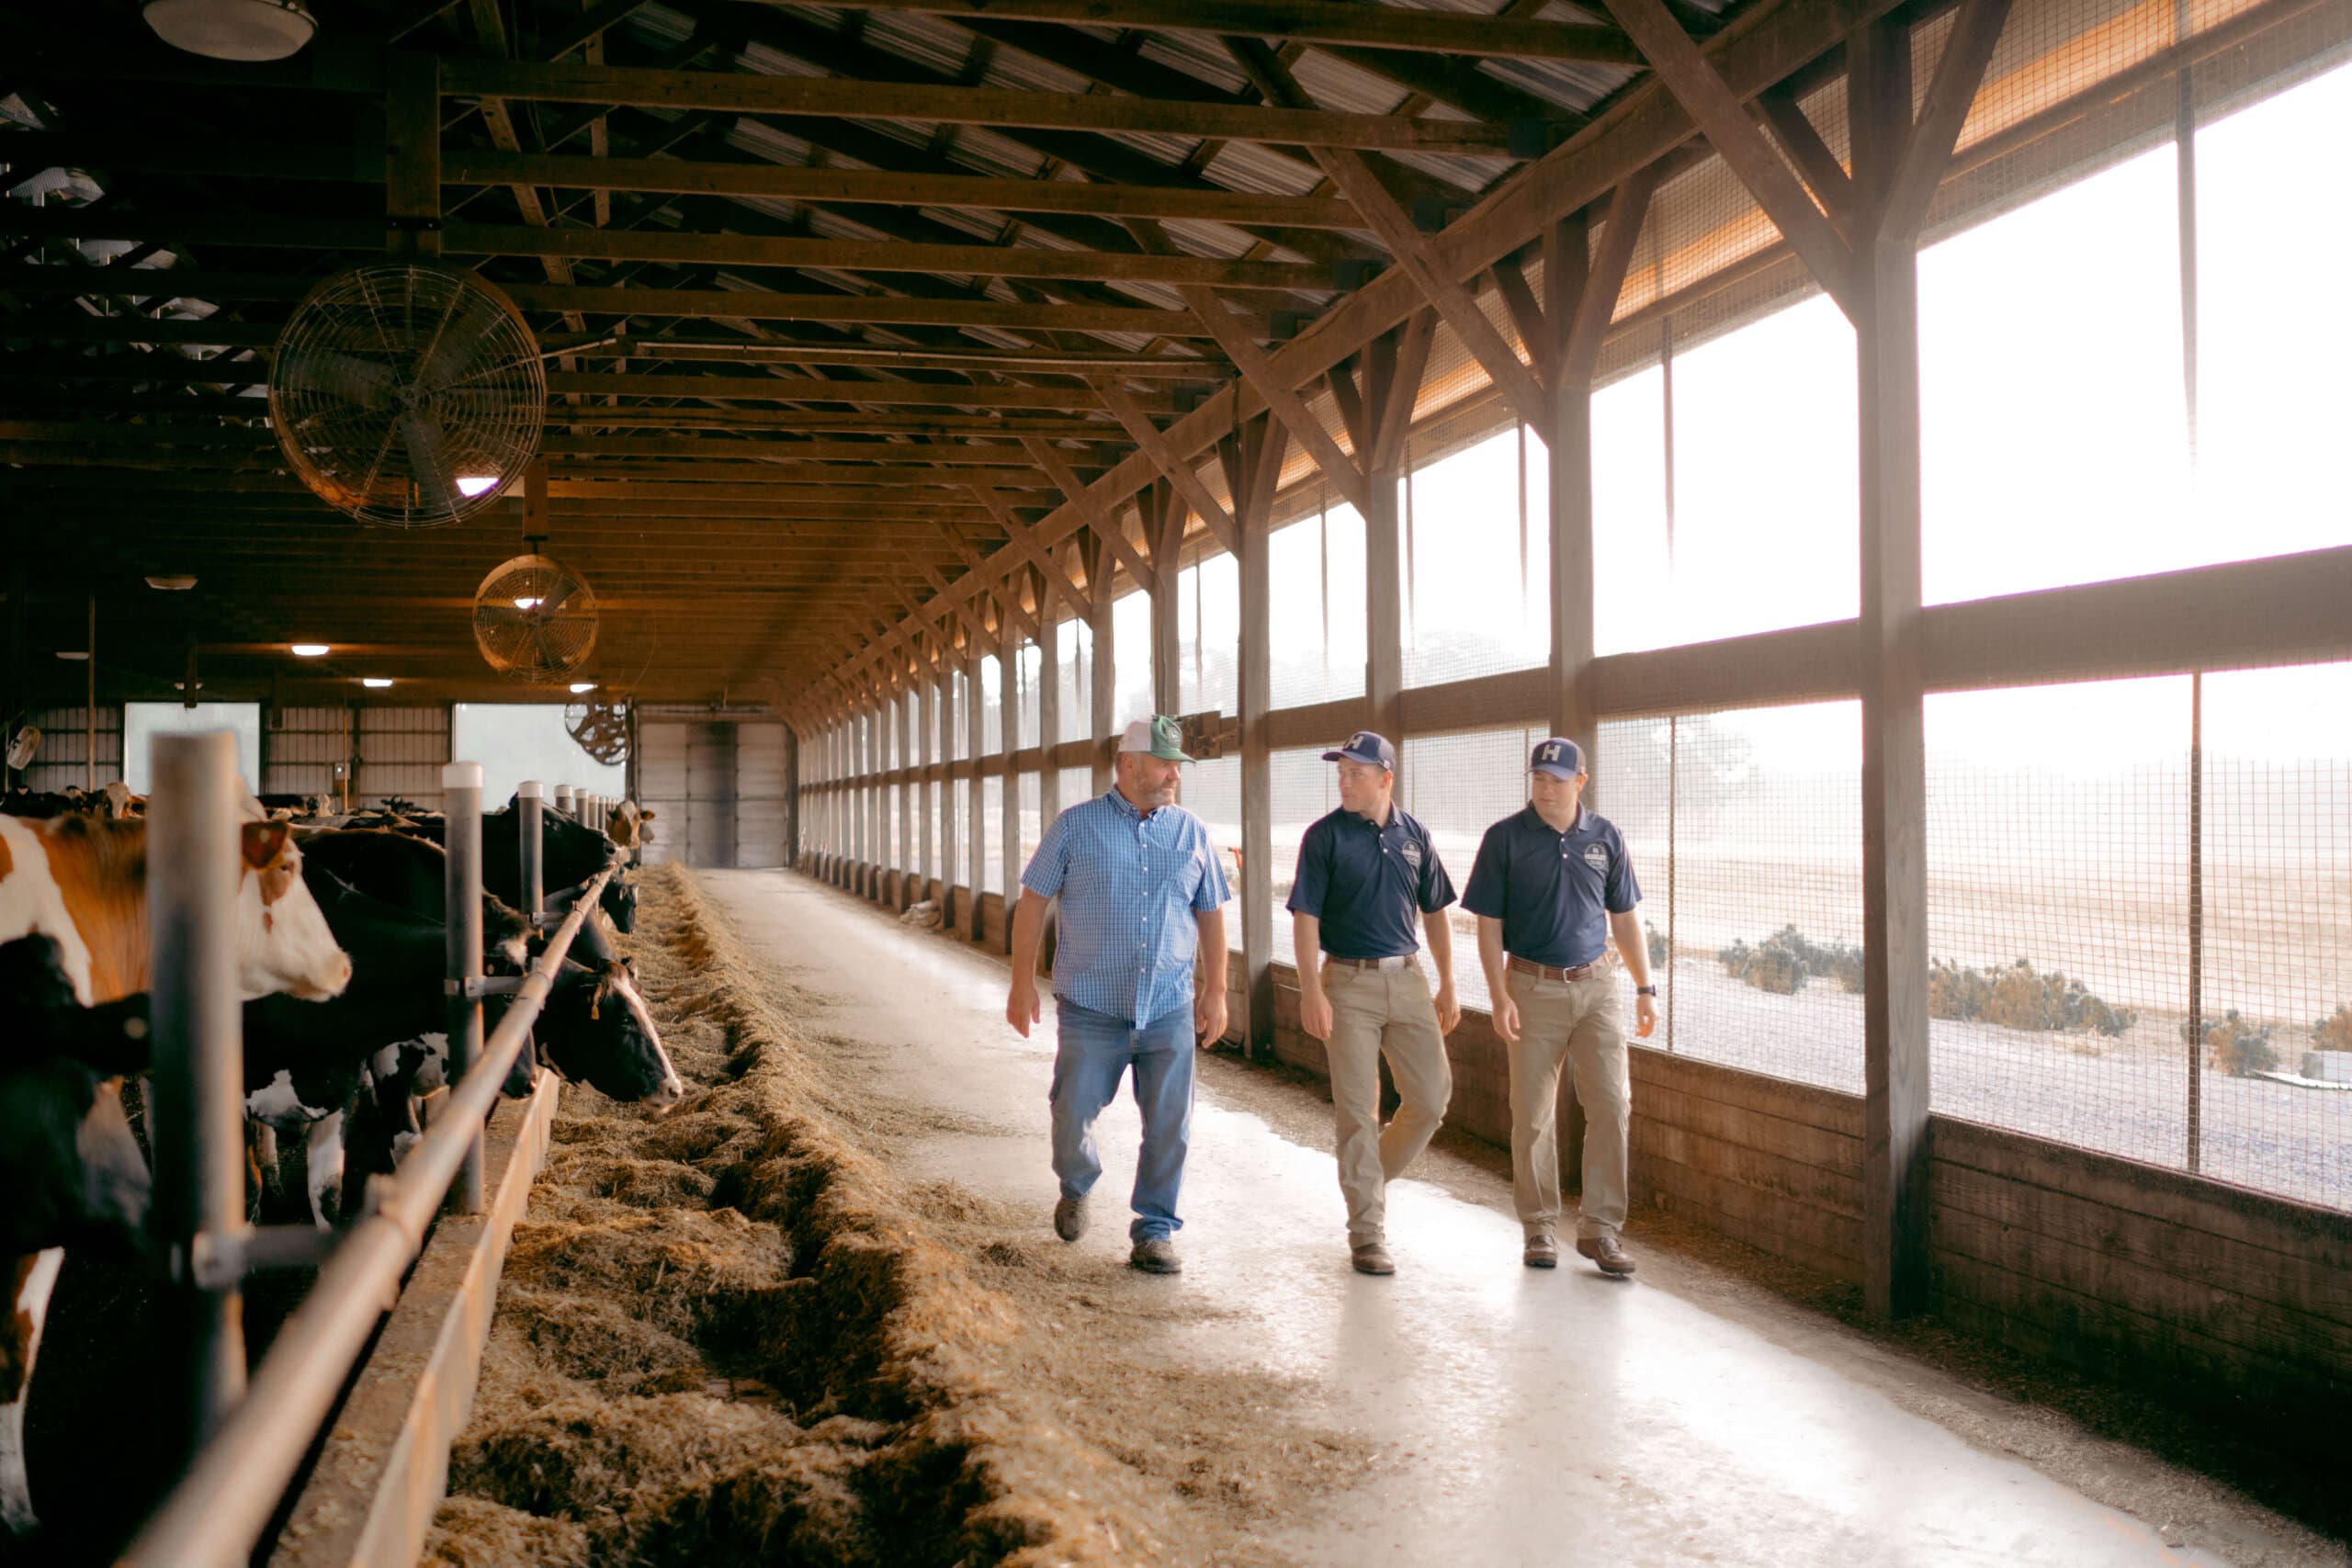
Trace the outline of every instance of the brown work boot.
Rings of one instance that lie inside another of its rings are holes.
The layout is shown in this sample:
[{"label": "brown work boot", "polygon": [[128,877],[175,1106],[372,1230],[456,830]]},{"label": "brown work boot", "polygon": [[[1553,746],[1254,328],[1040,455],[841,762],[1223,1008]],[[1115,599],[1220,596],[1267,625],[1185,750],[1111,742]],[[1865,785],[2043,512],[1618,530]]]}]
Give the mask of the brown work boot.
[{"label": "brown work boot", "polygon": [[1064,1196],[1057,1201],[1054,1213],[1054,1227],[1058,1236],[1066,1242],[1074,1243],[1081,1237],[1087,1226],[1086,1200],[1083,1196]]},{"label": "brown work boot", "polygon": [[1557,1267],[1558,1250],[1555,1238],[1549,1232],[1538,1232],[1526,1236],[1523,1251],[1523,1262],[1527,1268],[1552,1269]]},{"label": "brown work boot", "polygon": [[1635,1265],[1615,1235],[1608,1234],[1597,1237],[1580,1238],[1576,1245],[1578,1254],[1595,1261],[1601,1272],[1613,1277],[1631,1276],[1635,1270]]},{"label": "brown work boot", "polygon": [[1165,1237],[1151,1237],[1135,1243],[1131,1252],[1130,1266],[1143,1271],[1160,1274],[1181,1273],[1182,1266],[1170,1240]]},{"label": "brown work boot", "polygon": [[1395,1273],[1394,1260],[1383,1242],[1375,1240],[1354,1245],[1351,1249],[1352,1267],[1358,1272],[1369,1275],[1384,1276]]}]

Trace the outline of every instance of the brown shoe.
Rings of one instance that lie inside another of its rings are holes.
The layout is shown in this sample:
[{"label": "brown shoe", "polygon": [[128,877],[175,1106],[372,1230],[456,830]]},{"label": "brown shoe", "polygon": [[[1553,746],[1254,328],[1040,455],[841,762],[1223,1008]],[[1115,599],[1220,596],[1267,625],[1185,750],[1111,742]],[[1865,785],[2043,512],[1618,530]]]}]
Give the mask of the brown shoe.
[{"label": "brown shoe", "polygon": [[1057,1201],[1054,1213],[1054,1227],[1058,1236],[1066,1242],[1074,1243],[1081,1237],[1087,1226],[1086,1198],[1064,1196]]},{"label": "brown shoe", "polygon": [[1631,1276],[1635,1270],[1635,1264],[1623,1248],[1619,1238],[1612,1234],[1592,1238],[1579,1238],[1576,1247],[1579,1255],[1593,1259],[1602,1273],[1614,1277]]},{"label": "brown shoe", "polygon": [[1392,1257],[1382,1242],[1373,1241],[1356,1245],[1351,1249],[1352,1267],[1358,1272],[1369,1275],[1384,1276],[1395,1273],[1395,1266]]},{"label": "brown shoe", "polygon": [[1164,1237],[1154,1237],[1136,1242],[1131,1251],[1130,1266],[1139,1270],[1160,1274],[1174,1274],[1182,1271],[1182,1264],[1170,1241]]},{"label": "brown shoe", "polygon": [[1523,1262],[1527,1268],[1552,1269],[1558,1265],[1558,1248],[1555,1238],[1550,1233],[1536,1233],[1526,1237],[1523,1251]]}]

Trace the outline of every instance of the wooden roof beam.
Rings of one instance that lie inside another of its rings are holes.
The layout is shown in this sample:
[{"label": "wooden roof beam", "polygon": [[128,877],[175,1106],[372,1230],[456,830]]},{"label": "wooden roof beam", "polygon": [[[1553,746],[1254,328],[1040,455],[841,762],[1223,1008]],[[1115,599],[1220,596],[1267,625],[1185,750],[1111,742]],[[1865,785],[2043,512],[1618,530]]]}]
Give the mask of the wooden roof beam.
[{"label": "wooden roof beam", "polygon": [[1337,0],[834,0],[838,8],[910,10],[956,18],[970,16],[1166,31],[1198,32],[1496,58],[1514,57],[1636,65],[1643,62],[1623,32],[1606,27],[1518,19],[1406,6],[1365,6]]},{"label": "wooden roof beam", "polygon": [[1090,378],[1105,404],[1169,480],[1175,485],[1227,550],[1238,557],[1240,541],[1234,519],[1206,488],[1195,470],[1174,453],[1161,432],[1150,421],[1148,411],[1107,376]]},{"label": "wooden roof beam", "polygon": [[1394,152],[1510,155],[1503,128],[1482,122],[1336,113],[1323,109],[1168,101],[1121,96],[923,85],[836,76],[818,77],[733,72],[692,72],[450,58],[441,66],[444,93],[493,103],[512,99],[790,117],[817,116],[919,123],[1085,130],[1114,134],[1167,135]]}]

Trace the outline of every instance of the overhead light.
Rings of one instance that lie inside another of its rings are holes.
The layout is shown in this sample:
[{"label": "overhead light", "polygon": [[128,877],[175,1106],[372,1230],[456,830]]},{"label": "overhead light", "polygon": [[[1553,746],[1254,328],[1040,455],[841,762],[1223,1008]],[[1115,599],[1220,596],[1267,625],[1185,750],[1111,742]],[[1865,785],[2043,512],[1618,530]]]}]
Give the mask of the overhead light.
[{"label": "overhead light", "polygon": [[[187,682],[175,681],[172,683],[175,690],[184,691],[187,689]],[[196,683],[196,689],[201,691],[204,687],[204,682],[198,680]]]},{"label": "overhead light", "polygon": [[577,694],[594,691],[596,683],[593,682],[578,682],[570,683],[569,688],[570,693]]},{"label": "overhead light", "polygon": [[142,14],[150,28],[165,42],[183,51],[210,58],[242,62],[264,62],[286,59],[302,49],[316,32],[316,21],[300,0],[144,0]]},{"label": "overhead light", "polygon": [[363,677],[360,682],[365,687],[374,689],[383,689],[391,687],[394,682],[391,678],[379,677]]},{"label": "overhead light", "polygon": [[295,656],[304,658],[322,658],[331,652],[331,645],[312,642],[298,642],[289,645],[290,650]]},{"label": "overhead light", "polygon": [[530,610],[539,607],[544,602],[543,598],[538,596],[520,596],[514,599],[513,603],[518,610]]},{"label": "overhead light", "polygon": [[87,650],[59,649],[55,651],[55,657],[60,660],[73,661],[86,661],[90,656]]},{"label": "overhead light", "polygon": [[198,580],[193,574],[160,574],[145,576],[145,581],[151,588],[161,591],[186,591],[193,589],[197,584]]},{"label": "overhead light", "polygon": [[459,493],[469,498],[479,496],[496,487],[500,481],[494,477],[466,476],[458,478],[455,482]]}]

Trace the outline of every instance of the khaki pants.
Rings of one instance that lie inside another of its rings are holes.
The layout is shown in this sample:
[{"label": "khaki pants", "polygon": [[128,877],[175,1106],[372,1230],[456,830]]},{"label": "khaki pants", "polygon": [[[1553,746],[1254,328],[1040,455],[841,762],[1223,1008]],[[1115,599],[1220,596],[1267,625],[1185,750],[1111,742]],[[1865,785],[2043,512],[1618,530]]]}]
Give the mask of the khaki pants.
[{"label": "khaki pants", "polygon": [[[1348,1210],[1351,1245],[1385,1240],[1385,1184],[1399,1176],[1437,1131],[1451,1098],[1452,1074],[1427,981],[1417,964],[1391,971],[1364,970],[1324,963],[1323,986],[1334,1013],[1327,1052],[1336,1125],[1339,1179]],[[1402,1103],[1385,1130],[1380,1123],[1379,1059],[1386,1057]]]},{"label": "khaki pants", "polygon": [[1556,1121],[1559,1082],[1564,1059],[1573,1073],[1574,1089],[1586,1118],[1578,1237],[1587,1240],[1619,1232],[1628,1210],[1629,1070],[1618,973],[1611,967],[1576,982],[1540,978],[1511,970],[1507,981],[1519,1010],[1521,1039],[1509,1045],[1515,1205],[1526,1234],[1555,1231],[1562,1211]]}]

